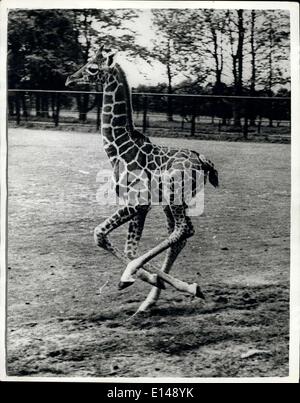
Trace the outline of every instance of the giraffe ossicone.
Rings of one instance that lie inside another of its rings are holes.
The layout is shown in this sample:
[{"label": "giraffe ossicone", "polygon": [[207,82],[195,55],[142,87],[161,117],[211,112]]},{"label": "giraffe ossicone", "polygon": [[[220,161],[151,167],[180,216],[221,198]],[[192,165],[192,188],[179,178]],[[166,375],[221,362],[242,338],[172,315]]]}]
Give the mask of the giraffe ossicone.
[{"label": "giraffe ossicone", "polygon": [[[163,283],[167,283],[181,291],[203,298],[204,296],[199,286],[195,283],[189,284],[168,274],[177,257],[185,245],[188,238],[193,235],[194,231],[191,219],[187,214],[188,202],[201,191],[196,178],[198,174],[202,174],[205,184],[207,178],[213,186],[218,187],[218,173],[211,161],[194,151],[183,149],[177,149],[154,144],[149,138],[134,128],[131,94],[125,73],[119,64],[115,62],[114,53],[105,49],[101,46],[94,57],[89,59],[87,63],[67,79],[66,85],[77,84],[94,84],[103,86],[103,98],[101,120],[101,130],[104,149],[111,163],[116,192],[118,195],[131,194],[124,204],[110,217],[95,228],[94,235],[96,244],[111,253],[127,265],[119,284],[119,288],[123,288],[134,283],[134,274],[141,272],[140,278],[154,286],[139,310],[142,311],[155,304],[159,296]],[[137,250],[142,234],[146,217],[151,207],[151,189],[155,188],[159,199],[163,197],[161,189],[165,176],[169,182],[169,197],[163,207],[167,220],[169,235],[165,240],[144,254],[138,257]],[[127,240],[124,253],[118,250],[110,241],[108,235],[114,230],[129,221]],[[166,249],[167,253],[161,270],[147,263]],[[189,186],[190,191],[188,197],[183,193],[184,186]],[[138,197],[143,193],[143,204]]]}]

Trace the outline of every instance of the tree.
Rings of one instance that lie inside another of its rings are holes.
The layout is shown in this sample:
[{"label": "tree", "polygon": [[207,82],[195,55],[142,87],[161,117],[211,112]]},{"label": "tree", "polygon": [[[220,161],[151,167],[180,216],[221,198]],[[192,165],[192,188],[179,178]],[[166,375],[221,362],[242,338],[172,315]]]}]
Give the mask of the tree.
[{"label": "tree", "polygon": [[[256,51],[257,51],[255,35],[256,31],[256,12],[255,10],[251,10],[250,29],[250,45],[251,67],[250,88],[250,94],[251,96],[255,96],[256,88]],[[250,113],[249,115],[250,119],[250,125],[253,126],[255,125],[255,116],[256,118],[255,108],[253,108],[253,104],[251,104]]]},{"label": "tree", "polygon": [[250,93],[253,97],[255,95],[256,83],[256,46],[255,41],[256,21],[256,12],[255,10],[251,10],[251,31],[250,35],[251,57],[251,77],[250,82],[251,80],[250,87]]},{"label": "tree", "polygon": [[[257,39],[258,48],[257,53],[257,81],[263,88],[269,96],[273,96],[274,93],[279,86],[283,86],[288,84],[290,75],[289,68],[289,17],[288,13],[282,10],[261,10],[259,17],[259,25]],[[273,119],[272,104],[270,105],[269,122],[269,126],[273,126]]]},{"label": "tree", "polygon": [[[65,79],[74,69],[77,66],[76,62],[80,49],[74,39],[73,27],[67,17],[62,10],[15,10],[9,12],[8,21],[8,48],[10,54],[8,60],[8,82],[9,88],[25,88],[59,90],[64,88]],[[47,116],[49,107],[49,96],[45,94],[36,93],[35,102],[36,114],[39,116]],[[51,96],[52,114],[59,114],[58,99],[58,95],[54,93]],[[25,93],[20,96],[23,103],[23,110],[27,113],[25,109]],[[17,107],[19,97],[16,92],[16,105]]]},{"label": "tree", "polygon": [[65,77],[70,74],[76,64],[80,49],[77,45],[74,36],[72,25],[62,10],[15,10],[9,12],[8,27],[8,48],[11,52],[10,79],[9,85],[13,87],[49,89],[60,89],[64,87]]},{"label": "tree", "polygon": [[[243,91],[243,80],[244,58],[244,38],[245,34],[244,19],[244,10],[240,9],[238,10],[227,10],[227,16],[228,30],[230,47],[232,62],[232,71],[234,82],[234,95],[242,95]],[[239,105],[235,102],[233,105],[234,125],[236,126],[240,126],[240,110]]]},{"label": "tree", "polygon": [[259,49],[258,59],[258,81],[260,85],[263,85],[265,90],[272,94],[276,85],[286,85],[289,81],[289,17],[288,13],[282,10],[262,10],[259,17],[260,21],[260,25],[258,29],[257,41]]},{"label": "tree", "polygon": [[[165,66],[167,79],[167,90],[168,94],[173,94],[174,79],[177,74],[181,71],[182,63],[180,56],[183,50],[181,44],[178,40],[181,31],[186,19],[186,14],[188,10],[176,9],[152,9],[153,19],[153,24],[157,31],[157,37],[153,42],[153,50],[151,53],[152,57],[160,61]],[[172,121],[173,119],[172,97],[169,96],[167,103],[167,115],[168,121]]]},{"label": "tree", "polygon": [[[8,27],[9,68],[8,79],[10,88],[25,88],[59,90],[64,89],[66,77],[87,61],[93,48],[100,42],[116,50],[127,50],[133,54],[134,50],[143,56],[142,48],[135,45],[135,36],[129,28],[124,27],[124,21],[128,21],[138,16],[133,10],[125,10],[105,9],[101,10],[85,9],[78,10],[15,10],[9,12]],[[58,100],[58,95],[53,94],[49,104],[49,96],[45,94],[36,94],[36,115],[47,115],[50,103],[54,113],[58,113],[58,104],[62,99]],[[87,113],[97,102],[96,96],[90,106],[90,94],[77,95],[77,101],[80,121],[86,121]]]},{"label": "tree", "polygon": [[201,31],[202,40],[205,45],[205,52],[212,60],[214,67],[211,67],[211,72],[213,73],[215,81],[213,91],[214,94],[218,94],[222,93],[223,89],[222,77],[223,73],[224,65],[224,43],[226,40],[225,36],[226,22],[226,12],[223,10],[219,10],[207,9],[203,11],[205,24],[205,28],[206,36]]}]

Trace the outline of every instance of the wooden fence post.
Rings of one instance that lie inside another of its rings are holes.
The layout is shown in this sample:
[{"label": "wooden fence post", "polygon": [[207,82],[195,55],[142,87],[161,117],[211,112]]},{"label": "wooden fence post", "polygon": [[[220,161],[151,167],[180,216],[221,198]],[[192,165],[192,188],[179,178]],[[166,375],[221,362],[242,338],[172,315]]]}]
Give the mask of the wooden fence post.
[{"label": "wooden fence post", "polygon": [[15,97],[16,113],[16,122],[18,126],[20,123],[20,100],[18,92],[17,91]]},{"label": "wooden fence post", "polygon": [[54,121],[55,127],[58,127],[59,123],[59,119],[60,105],[60,94],[58,93],[56,93],[56,99],[55,112],[53,118],[54,116]]},{"label": "wooden fence post", "polygon": [[191,126],[191,136],[194,136],[195,135],[196,123],[196,107],[194,97],[192,100],[192,109]]},{"label": "wooden fence post", "polygon": [[261,117],[259,117],[257,128],[257,133],[260,134],[261,132]]},{"label": "wooden fence post", "polygon": [[144,96],[143,99],[143,133],[145,133],[147,128],[147,117],[148,101],[147,96]]},{"label": "wooden fence post", "polygon": [[245,115],[244,120],[243,133],[244,139],[248,139],[248,117],[246,116]]},{"label": "wooden fence post", "polygon": [[220,119],[219,118],[218,127],[218,131],[220,134],[222,125],[222,120]]},{"label": "wooden fence post", "polygon": [[95,95],[97,96],[97,115],[96,126],[96,130],[99,131],[101,122],[100,115],[100,108],[101,110],[100,105],[101,107],[100,102],[100,94]]},{"label": "wooden fence post", "polygon": [[196,117],[194,113],[193,112],[191,119],[191,136],[194,136],[195,134],[195,123]]}]

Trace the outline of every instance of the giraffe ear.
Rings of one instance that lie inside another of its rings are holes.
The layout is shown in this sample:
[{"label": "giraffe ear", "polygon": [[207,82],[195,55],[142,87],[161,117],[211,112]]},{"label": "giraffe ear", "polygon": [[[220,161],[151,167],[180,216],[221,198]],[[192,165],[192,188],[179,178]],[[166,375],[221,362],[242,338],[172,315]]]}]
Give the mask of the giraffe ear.
[{"label": "giraffe ear", "polygon": [[97,51],[96,54],[95,58],[98,59],[103,57],[103,53],[102,55],[103,51],[104,45],[101,45]]},{"label": "giraffe ear", "polygon": [[101,45],[98,50],[96,54],[95,58],[97,61],[101,61],[105,60],[107,67],[112,67],[112,66],[114,63],[115,52],[114,52],[107,48],[104,48],[104,45]]},{"label": "giraffe ear", "polygon": [[115,53],[110,53],[107,58],[107,65],[108,67],[112,67],[113,63],[114,65]]}]

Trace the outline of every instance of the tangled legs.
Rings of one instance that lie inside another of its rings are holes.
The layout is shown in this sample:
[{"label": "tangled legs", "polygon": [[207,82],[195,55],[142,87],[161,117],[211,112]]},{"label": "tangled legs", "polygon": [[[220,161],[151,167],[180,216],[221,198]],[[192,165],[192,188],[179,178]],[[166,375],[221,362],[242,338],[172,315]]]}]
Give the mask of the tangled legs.
[{"label": "tangled legs", "polygon": [[[167,249],[167,254],[161,270],[158,275],[167,282],[169,278],[173,278],[167,274],[170,270],[173,264],[186,243],[187,238],[191,237],[194,233],[194,230],[190,218],[186,216],[186,206],[166,206],[164,210],[167,216],[169,237],[158,245],[140,257],[133,260],[128,264],[121,278],[120,284],[130,284],[134,282],[133,275],[144,265],[149,261],[162,252]],[[191,285],[176,279],[177,283],[174,287],[178,289],[199,297],[204,298],[199,286],[195,283]],[[160,291],[155,287],[150,292],[146,300],[142,304],[139,309],[139,311],[143,311],[147,309],[155,303],[159,297]]]},{"label": "tangled legs", "polygon": [[[120,209],[96,228],[94,234],[96,244],[112,254],[127,265],[136,260],[131,260],[136,254],[139,241],[141,237],[146,216],[149,211],[149,206],[139,206],[126,206]],[[145,263],[140,265],[136,271],[139,278],[154,286],[145,302],[139,309],[144,310],[155,303],[159,296],[159,289],[165,289],[164,283],[168,283],[178,290],[203,298],[200,288],[196,283],[190,284],[175,278],[167,273],[171,268],[178,255],[186,243],[186,239],[178,239],[178,240],[170,245],[165,261],[161,270],[152,265]],[[108,238],[108,234],[112,231],[130,220],[129,229],[129,233],[125,249],[125,253],[123,253],[114,246]],[[164,209],[167,216],[169,232],[172,236],[176,227],[176,221],[169,207]],[[188,217],[183,214],[184,220],[187,224],[184,233],[186,238],[193,234],[193,230]],[[119,285],[120,290],[130,285],[136,280],[131,276],[128,281],[121,281]]]}]

